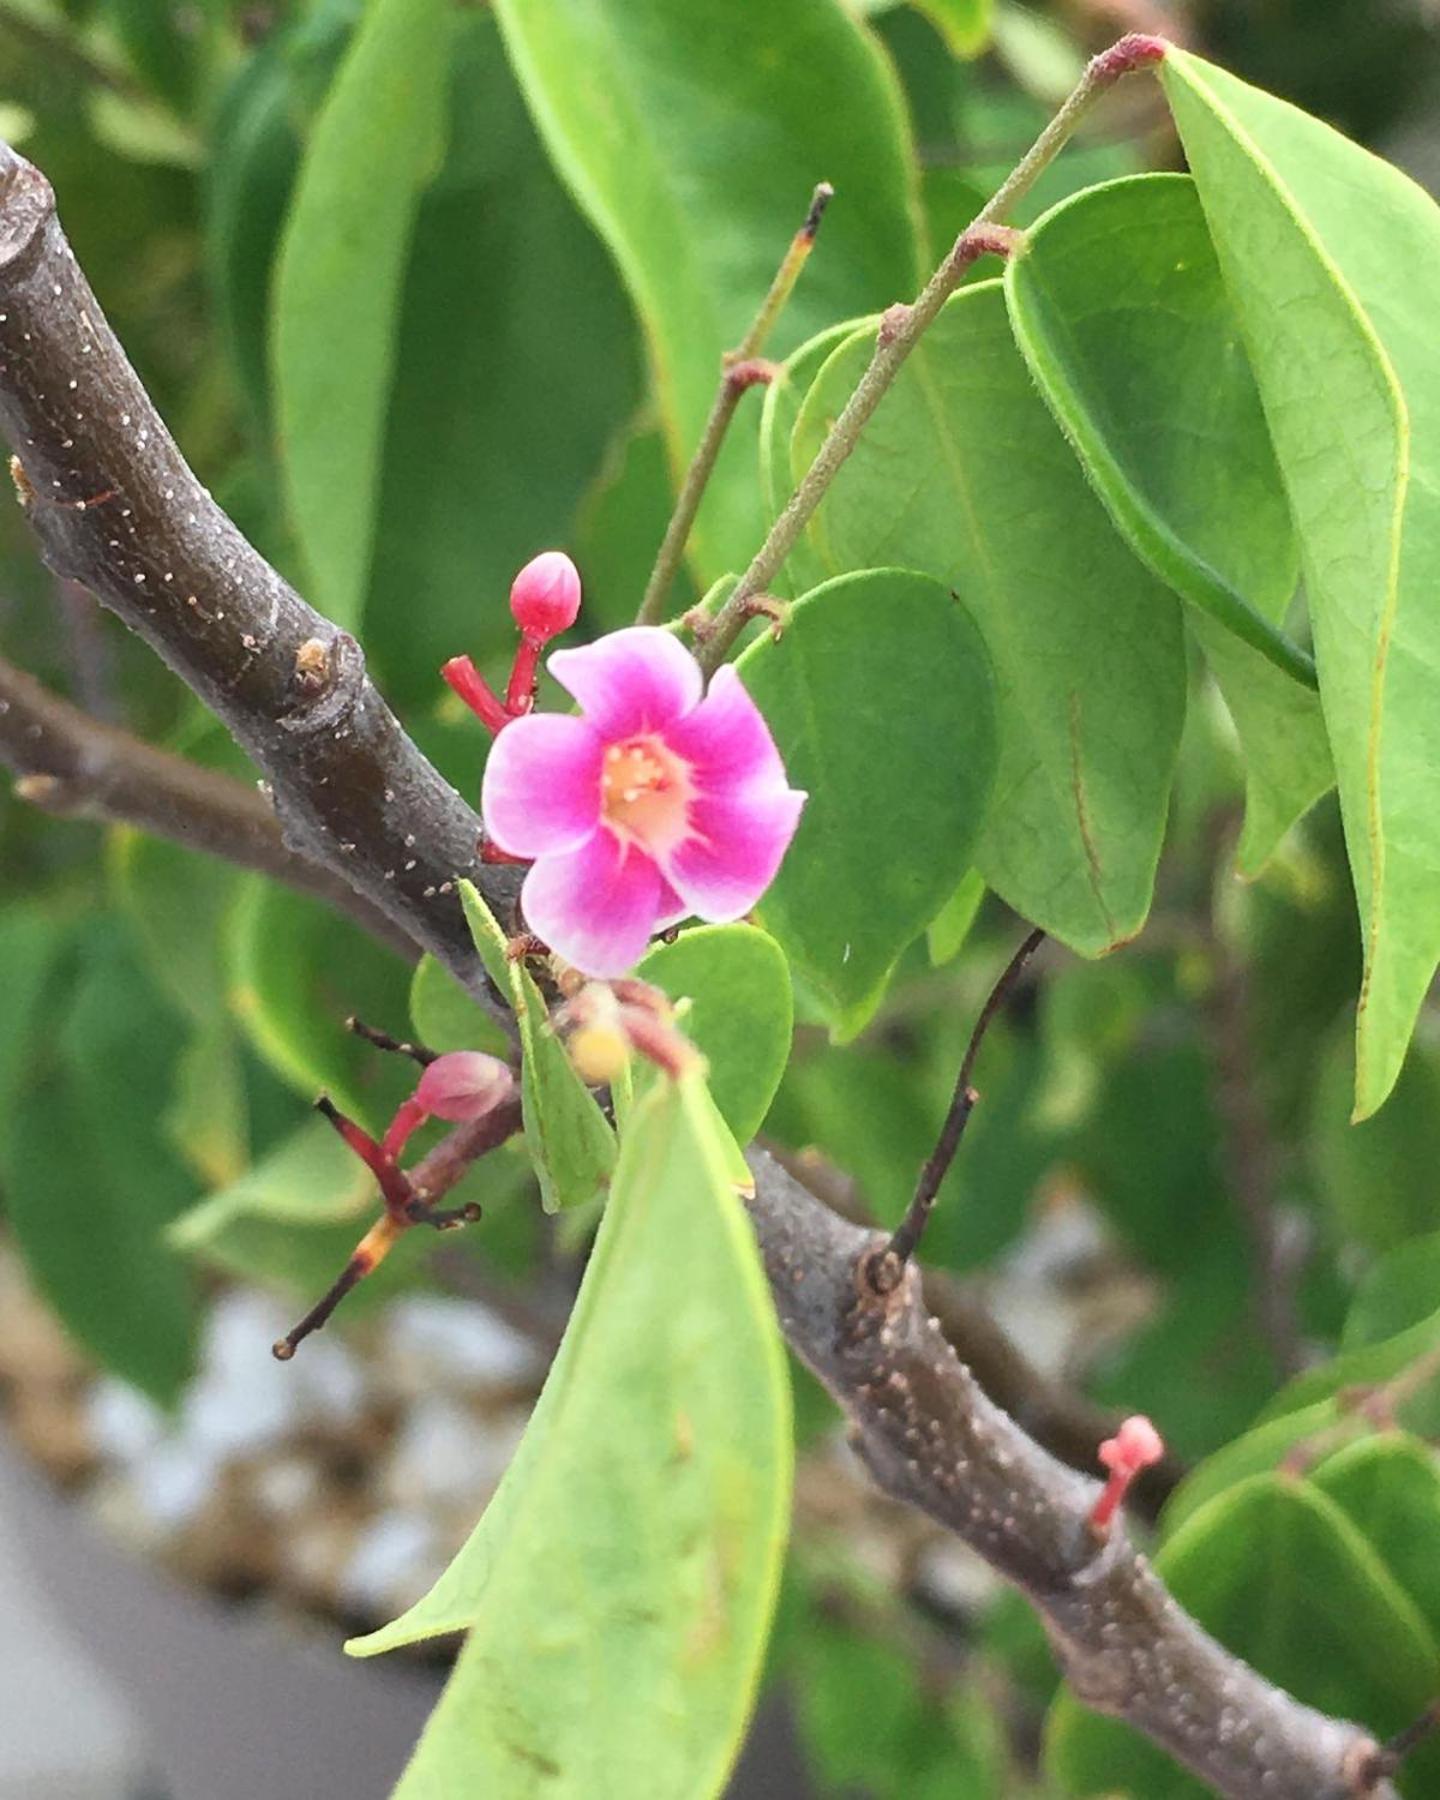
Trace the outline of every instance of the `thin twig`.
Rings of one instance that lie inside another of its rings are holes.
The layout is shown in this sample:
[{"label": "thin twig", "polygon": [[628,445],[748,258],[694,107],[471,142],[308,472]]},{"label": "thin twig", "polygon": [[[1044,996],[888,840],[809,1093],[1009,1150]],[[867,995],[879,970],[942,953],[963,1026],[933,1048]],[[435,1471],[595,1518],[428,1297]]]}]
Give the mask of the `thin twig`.
[{"label": "thin twig", "polygon": [[896,1286],[904,1267],[917,1250],[940,1189],[953,1162],[970,1115],[979,1096],[972,1084],[973,1070],[988,1027],[1006,1001],[1024,967],[1046,935],[1038,927],[1029,933],[997,979],[978,1015],[961,1064],[952,1100],[935,1146],[920,1173],[912,1200],[871,1273],[883,1292]]},{"label": "thin twig", "polygon": [[415,950],[410,936],[335,873],[286,847],[272,807],[255,788],[142,742],[55,696],[28,674],[0,658],[0,763],[16,774],[15,792],[20,799],[55,815],[130,826],[271,877],[298,891],[315,896],[353,919],[380,942],[413,961]]},{"label": "thin twig", "polygon": [[718,667],[746,622],[748,601],[769,588],[839,470],[854,449],[861,432],[907,358],[972,265],[983,253],[1008,254],[1016,238],[1000,223],[1046,169],[1099,96],[1123,76],[1159,61],[1168,47],[1162,38],[1132,33],[1090,61],[1077,86],[1017,166],[958,239],[912,305],[892,307],[883,317],[871,362],[762,545],[696,650],[698,659],[708,674]]},{"label": "thin twig", "polygon": [[345,1021],[346,1027],[351,1033],[376,1048],[388,1053],[402,1055],[425,1067],[437,1060],[440,1053],[419,1042],[397,1039],[391,1034],[368,1024],[357,1016],[351,1015]]},{"label": "thin twig", "polygon": [[744,391],[769,379],[769,368],[756,362],[810,255],[822,217],[835,190],[824,181],[815,187],[805,220],[793,238],[743,341],[724,357],[720,383],[698,445],[676,501],[637,615],[637,624],[659,624],[665,617],[665,604],[724,439]]}]

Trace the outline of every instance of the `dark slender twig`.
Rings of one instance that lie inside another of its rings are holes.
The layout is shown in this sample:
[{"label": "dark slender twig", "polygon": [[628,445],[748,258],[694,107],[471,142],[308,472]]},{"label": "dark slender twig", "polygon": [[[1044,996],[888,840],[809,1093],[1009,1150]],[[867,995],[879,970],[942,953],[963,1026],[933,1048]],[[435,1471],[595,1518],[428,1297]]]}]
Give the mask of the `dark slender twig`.
[{"label": "dark slender twig", "polygon": [[680,565],[697,514],[731,422],[745,390],[770,380],[771,368],[757,360],[808,259],[824,213],[835,190],[824,181],[815,187],[804,222],[792,239],[768,291],[741,343],[725,355],[718,390],[669,522],[637,616],[638,624],[658,624],[664,619],[666,599]]},{"label": "dark slender twig", "polygon": [[411,936],[334,872],[286,847],[271,805],[252,787],[149,745],[61,700],[23,671],[0,658],[0,762],[18,776],[14,789],[22,800],[56,815],[125,824],[271,877],[328,903],[408,960],[416,954]]},{"label": "dark slender twig", "polygon": [[[26,510],[52,563],[88,585],[173,665],[263,765],[286,829],[304,850],[385,908],[388,916],[478,993],[477,960],[449,882],[467,872],[502,917],[514,907],[515,871],[477,862],[478,817],[425,761],[365,679],[357,647],[289,591],[205,495],[165,432],[76,267],[42,176],[10,152],[0,153],[0,424],[24,461],[31,494]],[[783,1329],[851,1417],[860,1451],[882,1488],[935,1516],[1030,1596],[1080,1697],[1152,1736],[1227,1800],[1396,1800],[1393,1784],[1366,1771],[1379,1745],[1362,1727],[1318,1714],[1260,1677],[1216,1643],[1180,1608],[1118,1530],[1099,1547],[1086,1521],[1099,1487],[1053,1460],[984,1395],[922,1306],[913,1264],[887,1295],[866,1278],[883,1240],[842,1222],[766,1157],[755,1154],[752,1219]],[[117,503],[87,504],[112,489]]]},{"label": "dark slender twig", "polygon": [[439,1053],[418,1042],[397,1039],[390,1034],[367,1024],[356,1016],[352,1015],[345,1020],[346,1027],[349,1031],[374,1047],[389,1053],[402,1055],[425,1067],[437,1060]]},{"label": "dark slender twig", "polygon": [[[386,1206],[385,1214],[361,1241],[330,1288],[271,1349],[277,1361],[290,1361],[303,1341],[324,1327],[349,1293],[383,1261],[397,1239],[409,1228],[426,1226],[443,1231],[480,1220],[481,1210],[474,1202],[448,1210],[436,1206],[479,1159],[515,1134],[521,1124],[519,1095],[483,1117],[457,1126],[410,1171],[403,1172],[393,1166],[376,1169]],[[351,1146],[355,1129],[323,1095],[316,1106]]]},{"label": "dark slender twig", "polygon": [[[1276,1203],[1277,1157],[1253,1054],[1250,986],[1247,968],[1230,944],[1212,906],[1203,939],[1212,964],[1212,981],[1200,1004],[1214,1075],[1213,1090],[1225,1182],[1250,1249],[1251,1312],[1280,1379],[1297,1373],[1306,1362],[1297,1291],[1303,1268],[1303,1245],[1292,1241]],[[1229,855],[1230,818],[1221,816],[1210,833],[1217,855]]]},{"label": "dark slender twig", "polygon": [[1430,1706],[1418,1719],[1391,1738],[1369,1760],[1365,1772],[1372,1784],[1385,1780],[1398,1772],[1410,1755],[1440,1728],[1440,1700]]},{"label": "dark slender twig", "polygon": [[1045,932],[1037,927],[1028,934],[995,983],[979,1013],[960,1066],[955,1090],[934,1149],[922,1168],[912,1199],[871,1274],[885,1290],[897,1284],[903,1267],[916,1252],[941,1187],[957,1152],[971,1112],[979,1096],[971,1084],[974,1066],[989,1025],[1005,1003],[1026,963],[1044,939]]}]

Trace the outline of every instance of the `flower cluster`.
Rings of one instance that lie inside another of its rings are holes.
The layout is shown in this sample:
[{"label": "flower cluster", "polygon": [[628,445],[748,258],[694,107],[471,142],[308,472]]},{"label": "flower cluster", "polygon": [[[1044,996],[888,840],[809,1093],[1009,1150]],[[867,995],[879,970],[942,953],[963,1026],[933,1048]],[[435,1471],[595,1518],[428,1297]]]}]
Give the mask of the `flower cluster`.
[{"label": "flower cluster", "polygon": [[[483,779],[482,809],[488,837],[508,857],[532,862],[520,899],[528,925],[557,953],[587,976],[617,978],[635,965],[653,934],[692,915],[714,923],[736,920],[751,909],[769,885],[793,836],[806,795],[790,787],[769,728],[732,668],[721,668],[706,691],[698,662],[670,631],[635,626],[549,658],[549,672],[579,702],[579,715],[535,714],[512,682],[505,709],[491,696],[480,705],[455,676],[458,662],[446,665],[446,676],[497,735]],[[580,584],[569,560],[552,551],[522,570],[511,602],[527,640],[573,621]],[[542,564],[546,593],[564,594],[563,604],[531,608],[527,627],[517,598],[523,582],[539,593]]]}]

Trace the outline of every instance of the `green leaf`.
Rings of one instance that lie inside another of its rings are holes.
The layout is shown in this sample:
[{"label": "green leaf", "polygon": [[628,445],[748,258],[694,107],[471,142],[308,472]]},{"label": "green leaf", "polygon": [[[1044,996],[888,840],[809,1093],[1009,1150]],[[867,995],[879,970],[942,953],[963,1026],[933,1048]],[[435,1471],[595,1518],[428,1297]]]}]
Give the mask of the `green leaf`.
[{"label": "green leaf", "polygon": [[[688,461],[715,393],[723,354],[741,340],[804,213],[813,185],[828,179],[842,198],[825,222],[822,244],[786,309],[771,352],[782,354],[827,323],[888,304],[919,281],[911,166],[901,96],[884,56],[857,20],[830,0],[775,0],[748,13],[739,31],[730,0],[499,0],[496,10],[516,74],[556,167],[613,254],[645,329],[673,469]],[[749,430],[732,430],[697,523],[694,547],[703,582],[746,563],[759,542],[760,517],[753,477],[753,408]]]},{"label": "green leaf", "polygon": [[[520,1450],[469,1543],[429,1595],[395,1624],[349,1647],[365,1655],[440,1633],[470,1628],[457,1668],[397,1791],[397,1800],[461,1790],[584,1800],[603,1794],[642,1793],[656,1800],[701,1800],[720,1792],[752,1702],[777,1585],[789,1514],[791,1447],[788,1395],[780,1340],[753,1236],[739,1200],[725,1178],[725,1151],[699,1102],[699,1082],[657,1082],[639,1104],[571,1322]],[[677,1257],[684,1262],[684,1304],[676,1304]]]},{"label": "green leaf", "polygon": [[1434,1550],[1440,1539],[1440,1476],[1434,1451],[1416,1437],[1402,1433],[1389,1433],[1363,1439],[1326,1458],[1313,1472],[1313,1483],[1346,1513],[1421,1613],[1433,1635],[1440,1639],[1440,1561]]},{"label": "green leaf", "polygon": [[990,669],[984,646],[965,610],[939,582],[904,570],[879,569],[829,582],[795,603],[779,642],[767,634],[746,651],[736,666],[772,729],[792,783],[810,794],[794,841],[758,912],[790,958],[822,995],[838,1033],[852,1037],[872,1014],[896,959],[948,901],[970,862],[991,794],[995,733]]},{"label": "green leaf", "polygon": [[[1359,1719],[1383,1739],[1417,1717],[1433,1695],[1437,1669],[1437,1647],[1420,1614],[1344,1511],[1312,1486],[1260,1475],[1196,1514],[1156,1557],[1156,1566],[1179,1602],[1224,1644],[1297,1698],[1326,1713]],[[1086,1712],[1064,1691],[1048,1716],[1045,1766],[1068,1795],[1143,1800],[1201,1800],[1211,1791],[1126,1726]]]},{"label": "green leaf", "polygon": [[458,886],[475,945],[495,985],[511,996],[522,1050],[521,1083],[524,1130],[546,1212],[583,1204],[595,1198],[608,1182],[616,1157],[615,1135],[595,1099],[572,1066],[563,1043],[550,1026],[545,1000],[522,962],[506,956],[506,937],[473,884],[462,881]]},{"label": "green leaf", "polygon": [[[384,677],[388,696],[405,704],[428,704],[439,691],[438,666],[459,649],[508,664],[516,640],[506,598],[513,575],[536,551],[558,543],[574,550],[575,515],[620,426],[634,411],[640,380],[640,345],[628,302],[604,250],[555,176],[507,67],[495,20],[485,8],[456,8],[441,116],[449,118],[449,149],[441,172],[420,203],[404,279],[384,440],[373,570],[366,605],[366,643]],[[638,606],[642,582],[614,601],[628,624]],[[669,510],[668,492],[646,554],[652,557]],[[581,560],[591,627],[592,570]]]},{"label": "green leaf", "polygon": [[226,975],[229,1009],[256,1052],[307,1101],[326,1091],[340,1109],[373,1129],[379,1127],[414,1083],[414,1069],[402,1059],[384,1056],[346,1030],[345,1021],[352,1013],[375,1025],[400,1024],[406,1016],[408,972],[400,961],[322,903],[253,876],[245,880],[229,920]]},{"label": "green leaf", "polygon": [[235,1178],[244,1169],[249,1153],[249,1115],[243,1066],[237,1034],[229,1018],[218,1012],[206,1023],[195,1027],[174,1068],[174,1091],[161,1121],[168,1140],[200,1180],[220,1184]]},{"label": "green leaf", "polygon": [[[1137,933],[1147,914],[1185,703],[1184,649],[1178,605],[1119,539],[1036,391],[1010,335],[1000,283],[986,281],[955,294],[910,356],[812,522],[812,540],[829,567],[837,571],[901,561],[954,588],[981,628],[995,668],[999,735],[997,797],[973,859],[980,874],[1014,909],[1083,954],[1098,955]],[[795,454],[811,457],[869,361],[873,333],[862,329],[833,354],[810,390],[795,431]]]},{"label": "green leaf", "polygon": [[[772,381],[765,387],[759,439],[760,480],[768,520],[776,518],[806,467],[792,457],[792,439],[805,397],[828,357],[855,331],[857,322],[846,320],[811,337],[780,365]],[[804,537],[800,538],[772,585],[773,592],[791,598],[824,582],[828,572]],[[879,322],[865,319],[867,325]]]},{"label": "green leaf", "polygon": [[912,4],[929,19],[942,36],[953,55],[967,60],[978,55],[988,46],[994,14],[994,0],[911,0]]},{"label": "green leaf", "polygon": [[1440,1055],[1423,1037],[1412,1044],[1384,1111],[1362,1124],[1350,1123],[1350,1097],[1354,1089],[1354,1050],[1348,1034],[1332,1043],[1320,1063],[1308,1143],[1309,1157],[1318,1187],[1343,1235],[1373,1251],[1385,1251],[1440,1227]]},{"label": "green leaf", "polygon": [[[608,450],[601,472],[582,503],[576,525],[576,559],[584,578],[584,617],[597,634],[632,624],[674,503],[663,436],[648,414],[626,426]],[[670,595],[671,611],[677,614],[694,602],[697,594],[686,569],[680,569]]]},{"label": "green leaf", "polygon": [[1093,187],[1051,209],[1027,235],[1026,251],[1008,264],[1005,280],[1012,327],[1035,378],[1121,533],[1155,572],[1198,610],[1191,619],[1240,732],[1247,772],[1247,827],[1241,850],[1241,872],[1255,874],[1286,829],[1334,782],[1318,698],[1293,689],[1316,684],[1313,662],[1281,629],[1298,577],[1298,549],[1258,393],[1193,183],[1183,175],[1144,175]]},{"label": "green leaf", "polygon": [[672,943],[655,946],[635,969],[636,976],[662,989],[674,1002],[689,1002],[679,1026],[707,1059],[707,1083],[720,1115],[738,1143],[746,1144],[758,1133],[785,1070],[791,1047],[793,1008],[788,966],[776,942],[764,932],[742,923],[688,929]]},{"label": "green leaf", "polygon": [[445,0],[376,0],[367,8],[305,149],[275,273],[273,354],[276,401],[287,499],[308,569],[313,602],[335,622],[352,628],[359,623],[369,569],[403,278],[419,195],[440,164],[450,17]]},{"label": "green leaf", "polygon": [[38,903],[9,903],[0,916],[0,989],[6,997],[0,1012],[0,1169],[4,1168],[22,1100],[42,1050],[45,1021],[42,1003],[73,933],[73,925]]},{"label": "green leaf", "polygon": [[1411,1028],[1440,956],[1440,820],[1432,796],[1440,699],[1440,616],[1433,605],[1434,571],[1440,556],[1440,428],[1430,298],[1440,280],[1440,214],[1421,188],[1324,125],[1186,53],[1171,49],[1160,68],[1260,388],[1298,530],[1320,680],[1365,941],[1366,966],[1357,1022],[1356,1116],[1367,1117],[1385,1100],[1398,1076]]},{"label": "green leaf", "polygon": [[423,955],[415,970],[410,989],[410,1016],[416,1037],[424,1045],[441,1052],[476,1048],[504,1058],[508,1051],[508,1040],[496,1020],[484,1011],[437,959],[427,953]]},{"label": "green leaf", "polygon": [[190,1275],[162,1239],[163,1228],[193,1196],[194,1184],[180,1167],[141,1098],[169,1092],[183,1028],[142,974],[125,934],[103,919],[88,934],[77,985],[57,1014],[59,1031],[32,1054],[27,1090],[19,1103],[6,1162],[6,1216],[36,1282],[69,1331],[102,1365],[166,1404],[175,1398],[191,1368],[193,1297]]},{"label": "green leaf", "polygon": [[1254,1427],[1230,1441],[1195,1467],[1168,1499],[1161,1519],[1166,1537],[1171,1537],[1215,1499],[1258,1475],[1275,1472],[1295,1448],[1313,1441],[1338,1445],[1349,1435],[1360,1436],[1368,1430],[1365,1420],[1352,1412],[1348,1417],[1333,1397],[1319,1399],[1304,1407]]},{"label": "green leaf", "polygon": [[984,898],[986,890],[983,878],[973,869],[968,871],[953,894],[928,928],[927,944],[932,967],[939,967],[951,961],[959,952],[968,937]]},{"label": "green leaf", "polygon": [[1346,1351],[1388,1339],[1426,1320],[1440,1309],[1440,1230],[1418,1238],[1409,1239],[1375,1261],[1360,1282],[1345,1320],[1340,1347]]}]

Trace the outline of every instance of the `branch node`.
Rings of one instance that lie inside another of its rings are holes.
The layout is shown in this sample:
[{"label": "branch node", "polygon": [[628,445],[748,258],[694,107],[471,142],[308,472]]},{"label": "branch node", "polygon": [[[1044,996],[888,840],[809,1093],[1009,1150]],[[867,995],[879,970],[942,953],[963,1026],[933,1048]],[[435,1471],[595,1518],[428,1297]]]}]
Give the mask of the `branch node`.
[{"label": "branch node", "polygon": [[1170,47],[1169,41],[1157,34],[1134,32],[1126,35],[1092,59],[1086,72],[1087,83],[1096,86],[1110,85],[1124,76],[1151,66],[1163,60]]}]

